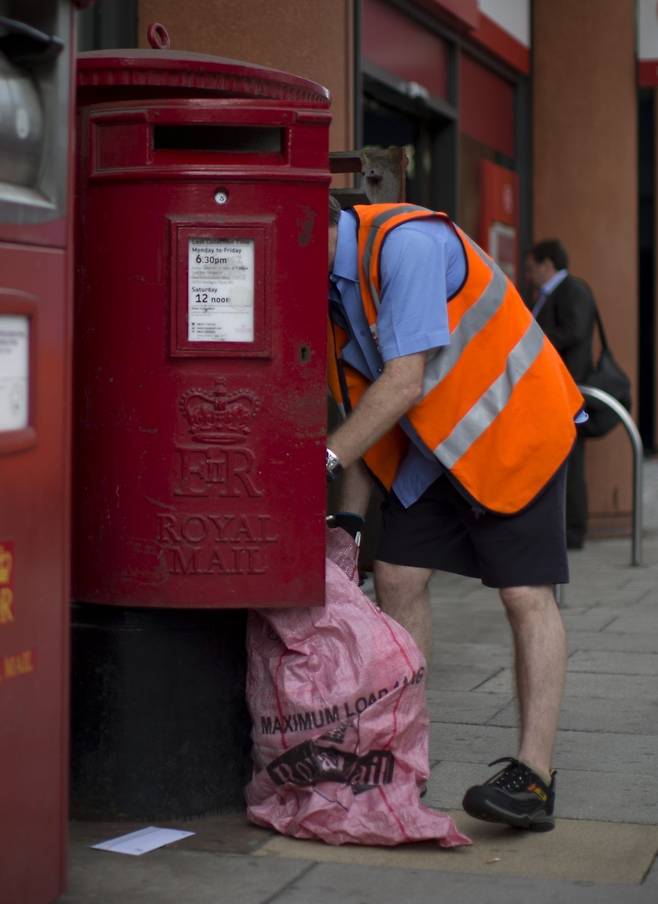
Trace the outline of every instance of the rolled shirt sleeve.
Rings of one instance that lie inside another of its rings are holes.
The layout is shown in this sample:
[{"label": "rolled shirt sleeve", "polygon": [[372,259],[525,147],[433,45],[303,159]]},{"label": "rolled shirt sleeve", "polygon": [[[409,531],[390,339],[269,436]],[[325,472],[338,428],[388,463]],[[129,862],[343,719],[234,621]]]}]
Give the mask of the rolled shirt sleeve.
[{"label": "rolled shirt sleeve", "polygon": [[378,342],[383,361],[448,345],[450,341],[447,306],[448,294],[447,288],[448,254],[445,236],[441,230],[429,231],[407,222],[393,230],[385,239],[380,259],[381,277],[380,308],[377,320]]}]

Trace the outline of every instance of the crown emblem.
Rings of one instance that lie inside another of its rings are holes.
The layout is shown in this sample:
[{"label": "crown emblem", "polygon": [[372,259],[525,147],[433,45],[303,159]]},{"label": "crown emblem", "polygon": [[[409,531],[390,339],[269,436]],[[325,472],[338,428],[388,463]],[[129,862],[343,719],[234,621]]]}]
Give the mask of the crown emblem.
[{"label": "crown emblem", "polygon": [[11,552],[4,546],[0,544],[0,584],[9,584],[10,582],[13,563],[13,557]]},{"label": "crown emblem", "polygon": [[200,442],[223,445],[232,444],[243,439],[250,431],[250,422],[258,413],[261,407],[261,400],[247,388],[228,392],[224,378],[218,378],[214,390],[205,390],[198,388],[190,389],[181,396],[179,404],[181,411],[188,423],[188,429],[193,438]]}]

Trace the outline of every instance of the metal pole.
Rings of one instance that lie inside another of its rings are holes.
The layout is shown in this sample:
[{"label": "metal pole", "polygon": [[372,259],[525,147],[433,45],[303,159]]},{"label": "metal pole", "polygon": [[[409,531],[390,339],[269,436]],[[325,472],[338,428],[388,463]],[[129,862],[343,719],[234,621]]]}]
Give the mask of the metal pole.
[{"label": "metal pole", "polygon": [[642,554],[643,500],[643,447],[641,438],[636,425],[628,411],[611,395],[603,390],[585,385],[580,385],[579,389],[585,397],[594,399],[606,405],[616,413],[623,425],[631,442],[633,453],[633,492],[632,515],[632,546],[631,565],[636,566],[641,564]]}]

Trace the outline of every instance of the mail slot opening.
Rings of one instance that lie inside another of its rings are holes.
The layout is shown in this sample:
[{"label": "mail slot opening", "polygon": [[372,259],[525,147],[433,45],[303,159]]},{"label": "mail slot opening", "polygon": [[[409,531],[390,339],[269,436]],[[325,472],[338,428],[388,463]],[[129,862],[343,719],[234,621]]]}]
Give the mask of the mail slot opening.
[{"label": "mail slot opening", "polygon": [[153,150],[172,150],[256,154],[281,154],[283,146],[283,129],[275,127],[194,125],[195,126],[155,126],[153,130]]}]

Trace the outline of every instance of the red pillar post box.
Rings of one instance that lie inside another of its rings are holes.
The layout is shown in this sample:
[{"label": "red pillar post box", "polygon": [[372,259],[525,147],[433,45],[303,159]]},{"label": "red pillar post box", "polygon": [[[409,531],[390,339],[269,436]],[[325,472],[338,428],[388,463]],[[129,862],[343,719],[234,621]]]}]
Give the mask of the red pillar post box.
[{"label": "red pillar post box", "polygon": [[[237,668],[243,669],[244,607],[322,605],[324,597],[324,487],[328,149],[328,93],[320,86],[286,73],[212,57],[163,51],[114,51],[80,55],[78,74],[79,142],[78,166],[75,391],[74,597],[78,603],[80,673],[74,670],[74,704],[81,730],[74,729],[74,797],[81,811],[114,815],[115,808],[138,815],[178,815],[217,807],[221,790],[201,798],[193,788],[219,780],[220,760],[240,758],[240,783],[249,771],[244,739],[237,724],[222,725],[218,689],[228,680],[246,726]],[[128,790],[122,778],[104,803],[97,800],[93,776],[101,776],[123,742],[127,760],[139,749],[144,765]],[[107,681],[98,690],[105,703],[89,696],[88,671],[97,674],[99,656],[115,675],[114,688],[127,681],[130,707],[107,698]],[[113,752],[100,749],[97,730],[88,726],[101,715],[115,740]],[[207,774],[197,749],[214,749]],[[243,738],[228,751],[217,748],[232,734]],[[204,719],[215,742],[197,736]],[[184,770],[188,791],[181,794],[180,771]],[[154,714],[154,692],[164,715]],[[137,635],[149,641],[132,647]],[[241,665],[229,665],[239,651]]]},{"label": "red pillar post box", "polygon": [[69,463],[72,266],[70,232],[70,106],[73,37],[71,7],[69,0],[36,0],[30,4],[10,0],[0,5],[0,319],[0,901],[41,904],[55,900],[63,889],[66,869],[68,742]]}]

